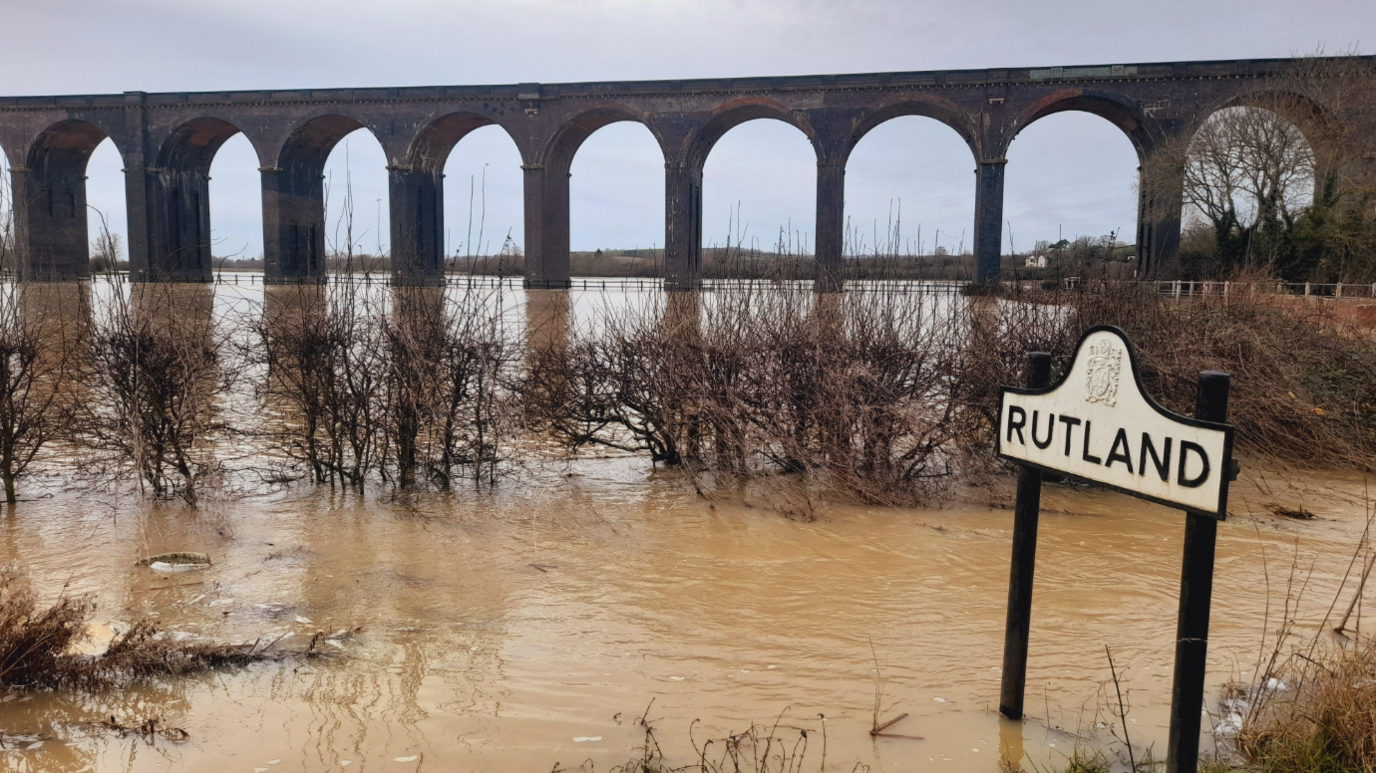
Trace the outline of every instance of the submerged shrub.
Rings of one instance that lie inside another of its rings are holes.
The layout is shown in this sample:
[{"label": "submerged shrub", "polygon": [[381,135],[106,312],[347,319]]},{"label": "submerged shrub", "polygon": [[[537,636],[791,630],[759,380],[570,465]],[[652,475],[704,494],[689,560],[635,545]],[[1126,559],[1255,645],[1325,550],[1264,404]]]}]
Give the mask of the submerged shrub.
[{"label": "submerged shrub", "polygon": [[361,489],[376,479],[404,488],[430,484],[446,487],[462,476],[494,483],[511,428],[508,421],[511,393],[505,384],[514,349],[504,337],[500,291],[493,297],[471,291],[453,298],[441,289],[420,287],[372,288],[365,283],[342,279],[330,284],[273,288],[260,318],[249,323],[254,335],[246,354],[266,368],[257,390],[270,418],[264,435],[291,464],[304,467],[315,482],[347,485]]},{"label": "submerged shrub", "polygon": [[778,473],[807,473],[831,488],[881,502],[914,501],[931,494],[951,476],[954,402],[950,374],[958,350],[952,315],[940,305],[950,299],[920,296],[826,294],[761,285],[724,289],[704,298],[671,293],[666,303],[604,315],[564,346],[534,353],[528,405],[539,426],[550,430],[571,452],[590,445],[650,453],[651,459],[698,472],[741,476]]},{"label": "submerged shrub", "polygon": [[199,488],[216,473],[214,435],[224,429],[216,396],[227,390],[233,371],[220,365],[227,348],[212,313],[212,291],[197,285],[136,285],[130,288],[130,299],[125,299],[117,283],[110,306],[86,316],[89,364],[81,373],[90,398],[85,402],[78,439],[91,454],[82,463],[94,475],[117,482],[130,469],[155,498],[179,496],[194,502]]}]

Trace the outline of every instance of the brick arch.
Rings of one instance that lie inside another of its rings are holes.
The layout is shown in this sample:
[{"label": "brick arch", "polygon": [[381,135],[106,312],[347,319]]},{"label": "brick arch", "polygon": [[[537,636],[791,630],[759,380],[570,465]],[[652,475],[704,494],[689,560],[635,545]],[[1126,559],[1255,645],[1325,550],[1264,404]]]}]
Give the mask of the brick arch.
[{"label": "brick arch", "polygon": [[805,117],[776,101],[765,98],[750,97],[731,101],[714,110],[712,116],[687,138],[682,157],[683,162],[690,168],[701,170],[714,146],[728,131],[748,121],[763,119],[771,119],[780,121],[796,128],[808,139],[819,159],[825,158],[825,151],[817,133]]},{"label": "brick arch", "polygon": [[1331,129],[1331,118],[1322,105],[1305,95],[1291,91],[1262,88],[1247,90],[1205,106],[1195,117],[1186,130],[1187,136],[1192,137],[1209,119],[1220,111],[1235,108],[1246,108],[1266,110],[1282,118],[1295,127],[1315,155],[1316,164],[1328,163],[1332,160],[1319,158],[1321,143],[1315,143],[1315,139]]},{"label": "brick arch", "polygon": [[1330,120],[1327,112],[1321,104],[1308,96],[1288,89],[1258,88],[1250,88],[1205,106],[1198,114],[1195,125],[1200,124],[1210,115],[1220,110],[1235,107],[1249,107],[1269,110],[1287,119],[1303,130],[1307,124],[1321,125]]},{"label": "brick arch", "polygon": [[192,280],[206,281],[211,277],[213,268],[209,186],[211,166],[216,155],[225,142],[243,132],[237,125],[221,117],[202,116],[189,119],[173,127],[164,139],[151,160],[147,188],[146,208],[148,243],[146,264],[130,264],[143,279]]},{"label": "brick arch", "polygon": [[359,129],[367,129],[374,140],[381,144],[379,131],[360,116],[347,111],[321,110],[293,121],[285,140],[277,150],[275,166],[266,169],[264,183],[264,242],[266,275],[270,282],[323,276],[326,226],[325,220],[323,170],[331,152],[345,136]]},{"label": "brick arch", "polygon": [[[48,126],[35,138],[26,152],[25,165],[28,169],[28,191],[15,191],[16,198],[23,196],[24,202],[16,202],[15,210],[22,226],[33,238],[23,249],[21,270],[28,276],[69,275],[81,276],[89,273],[88,219],[86,193],[86,171],[92,152],[110,136],[103,128],[82,119],[67,119]],[[115,143],[122,159],[127,156]]]},{"label": "brick arch", "polygon": [[415,169],[438,173],[442,173],[448,158],[459,142],[474,130],[491,125],[498,125],[519,150],[519,144],[509,127],[488,115],[473,111],[457,111],[440,116],[426,124],[410,143],[405,156],[405,163]]},{"label": "brick arch", "polygon": [[570,169],[577,151],[590,136],[600,129],[614,123],[632,122],[642,125],[650,132],[664,153],[666,140],[647,117],[623,105],[612,103],[606,103],[580,111],[564,121],[542,150],[538,162],[566,172]]},{"label": "brick arch", "polygon": [[1323,137],[1330,129],[1329,116],[1321,105],[1307,97],[1293,92],[1266,90],[1247,90],[1202,108],[1183,132],[1179,160],[1183,162],[1195,153],[1197,135],[1210,120],[1226,110],[1259,110],[1270,114],[1295,129],[1308,152],[1312,177],[1311,204],[1322,201],[1327,194],[1335,193],[1341,186],[1341,156],[1331,144],[1315,143],[1314,137]]},{"label": "brick arch", "polygon": [[1006,155],[1009,143],[1026,128],[1044,117],[1057,113],[1071,111],[1088,113],[1105,119],[1120,129],[1133,145],[1140,160],[1144,159],[1156,145],[1159,139],[1152,130],[1151,125],[1140,105],[1133,100],[1112,92],[1087,89],[1067,89],[1052,94],[1038,101],[1015,118],[1003,146],[996,148],[984,148],[989,157],[1002,157]]},{"label": "brick arch", "polygon": [[95,148],[109,136],[103,129],[92,123],[78,119],[67,119],[54,124],[44,129],[35,139],[28,150],[26,166],[32,171],[59,166],[70,166],[84,174],[86,164]]},{"label": "brick arch", "polygon": [[981,159],[981,143],[980,134],[965,112],[946,100],[927,97],[905,96],[885,101],[855,118],[852,129],[838,150],[838,161],[843,167],[862,138],[881,124],[899,117],[912,116],[931,118],[947,126],[957,133],[970,149],[975,160]]},{"label": "brick arch", "polygon": [[[222,118],[214,117],[203,117],[191,119],[175,127],[166,138],[159,149],[155,164],[156,167],[208,174],[215,155],[224,143],[242,131],[238,126]],[[251,137],[246,136],[257,153],[257,148]]]},{"label": "brick arch", "polygon": [[346,136],[359,129],[367,129],[374,140],[381,144],[377,130],[355,117],[335,112],[328,112],[295,123],[276,155],[276,166],[289,173],[320,173],[334,147]]}]

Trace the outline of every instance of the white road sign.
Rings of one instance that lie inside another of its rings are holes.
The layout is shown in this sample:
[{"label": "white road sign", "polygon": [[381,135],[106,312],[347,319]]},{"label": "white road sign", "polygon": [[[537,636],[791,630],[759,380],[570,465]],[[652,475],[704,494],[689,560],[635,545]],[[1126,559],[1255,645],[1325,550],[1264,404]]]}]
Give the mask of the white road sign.
[{"label": "white road sign", "polygon": [[1091,329],[1081,340],[1073,364],[1061,382],[1045,389],[1004,388],[999,413],[998,454],[1004,458],[1094,481],[1139,497],[1222,519],[1226,516],[1226,494],[1230,475],[1233,427],[1177,415],[1162,408],[1143,390],[1131,346],[1118,328],[1104,326]]}]

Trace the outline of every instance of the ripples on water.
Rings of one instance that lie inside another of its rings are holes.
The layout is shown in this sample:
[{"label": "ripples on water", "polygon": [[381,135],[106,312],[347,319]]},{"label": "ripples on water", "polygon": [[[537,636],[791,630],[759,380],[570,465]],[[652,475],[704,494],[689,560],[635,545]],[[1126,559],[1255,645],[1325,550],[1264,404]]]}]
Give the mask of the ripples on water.
[{"label": "ripples on water", "polygon": [[[1182,520],[1180,513],[1111,494],[1049,487],[1042,525],[1028,684],[1029,719],[1019,736],[996,716],[1011,512],[968,504],[935,511],[832,507],[814,524],[786,520],[749,495],[708,503],[674,478],[628,458],[560,466],[564,483],[524,482],[491,496],[431,495],[398,502],[300,490],[209,504],[193,514],[180,505],[64,495],[19,506],[4,517],[2,558],[22,560],[49,599],[61,587],[100,594],[100,618],[120,620],[155,614],[164,627],[226,641],[364,627],[334,660],[259,666],[83,700],[66,695],[41,695],[0,705],[0,729],[56,735],[42,749],[0,757],[14,770],[251,770],[279,758],[282,770],[338,770],[343,759],[389,771],[414,754],[425,770],[538,770],[591,758],[603,769],[627,759],[640,739],[632,720],[651,701],[670,758],[691,759],[686,730],[719,736],[788,711],[786,725],[817,728],[826,713],[830,763],[861,761],[887,769],[995,770],[1001,733],[1043,764],[1074,742],[1045,726],[1088,729],[1107,670],[1102,647],[1108,643],[1127,673],[1135,735],[1164,749]],[[1209,679],[1246,674],[1253,662],[1265,599],[1261,552],[1267,550],[1274,585],[1286,575],[1296,549],[1302,567],[1316,561],[1310,606],[1325,607],[1364,521],[1360,502],[1333,493],[1361,491],[1358,482],[1325,478],[1328,497],[1306,505],[1326,520],[1302,523],[1246,514],[1245,503],[1265,499],[1254,487],[1237,486],[1235,516],[1220,528]],[[190,732],[191,741],[148,748],[142,741],[87,734],[74,724],[111,715],[129,719],[155,715]],[[142,555],[172,549],[204,550],[215,558],[210,570],[162,578],[133,564]],[[871,643],[884,675],[884,715],[911,714],[893,729],[926,740],[869,740],[874,685]]]}]

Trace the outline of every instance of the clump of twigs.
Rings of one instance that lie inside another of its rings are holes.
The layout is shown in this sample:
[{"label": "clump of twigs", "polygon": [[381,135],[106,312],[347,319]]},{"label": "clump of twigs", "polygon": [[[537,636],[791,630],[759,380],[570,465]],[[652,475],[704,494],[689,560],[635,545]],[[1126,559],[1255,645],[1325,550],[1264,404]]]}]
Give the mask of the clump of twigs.
[{"label": "clump of twigs", "polygon": [[[801,773],[815,762],[819,773],[826,770],[826,719],[822,714],[804,724],[784,720],[790,709],[785,709],[769,724],[751,723],[747,729],[718,738],[696,738],[694,732],[700,720],[693,720],[687,732],[697,760],[676,766],[667,760],[657,737],[657,730],[650,716],[653,701],[635,723],[644,733],[639,756],[611,769],[612,773],[788,773]],[[562,768],[556,763],[552,773],[592,770],[590,761],[576,769]],[[856,763],[851,773],[867,773],[870,769],[862,763]]]},{"label": "clump of twigs", "polygon": [[92,657],[76,653],[72,647],[86,635],[87,623],[96,606],[92,597],[61,595],[50,607],[41,606],[25,573],[15,563],[0,567],[0,691],[48,688],[102,689],[144,679],[182,675],[283,657],[287,655],[261,642],[233,645],[177,641],[162,635],[154,623],[146,620],[135,622],[128,630],[114,639],[104,654]]},{"label": "clump of twigs", "polygon": [[113,715],[106,719],[91,723],[91,725],[123,737],[134,735],[139,737],[150,743],[156,738],[174,741],[182,741],[187,739],[191,736],[185,729],[173,726],[162,726],[161,718],[149,717],[135,725],[127,725],[118,721]]}]

